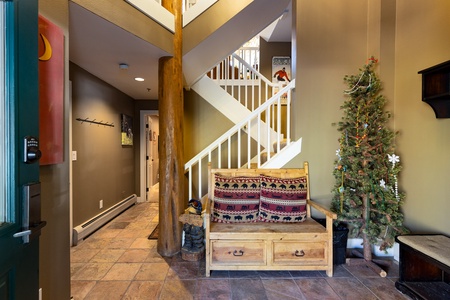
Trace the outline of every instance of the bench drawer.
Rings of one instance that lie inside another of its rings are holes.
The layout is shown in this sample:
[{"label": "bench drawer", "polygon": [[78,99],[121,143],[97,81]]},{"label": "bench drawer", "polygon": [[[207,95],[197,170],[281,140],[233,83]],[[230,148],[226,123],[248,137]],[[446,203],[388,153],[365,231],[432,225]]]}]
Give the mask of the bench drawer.
[{"label": "bench drawer", "polygon": [[290,242],[282,241],[284,242],[273,241],[273,255],[272,257],[274,265],[305,265],[312,264],[327,265],[327,251],[326,242],[298,242],[294,241]]},{"label": "bench drawer", "polygon": [[266,246],[265,241],[242,241],[238,240],[234,241],[230,240],[211,240],[211,260],[212,264],[244,265],[266,265]]}]

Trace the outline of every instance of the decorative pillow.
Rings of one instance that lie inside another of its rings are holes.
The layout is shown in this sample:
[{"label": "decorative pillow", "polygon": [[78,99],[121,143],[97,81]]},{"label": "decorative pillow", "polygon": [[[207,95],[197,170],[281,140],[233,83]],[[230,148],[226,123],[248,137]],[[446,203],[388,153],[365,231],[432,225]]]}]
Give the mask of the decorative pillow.
[{"label": "decorative pillow", "polygon": [[260,181],[259,177],[226,177],[215,173],[214,206],[212,216],[212,220],[217,222],[232,223],[237,223],[256,222],[258,218],[260,193]]},{"label": "decorative pillow", "polygon": [[264,175],[260,175],[261,181],[260,209],[259,214],[259,220],[265,222],[303,222],[306,218],[307,181],[306,177],[293,178],[289,179],[276,178]]}]

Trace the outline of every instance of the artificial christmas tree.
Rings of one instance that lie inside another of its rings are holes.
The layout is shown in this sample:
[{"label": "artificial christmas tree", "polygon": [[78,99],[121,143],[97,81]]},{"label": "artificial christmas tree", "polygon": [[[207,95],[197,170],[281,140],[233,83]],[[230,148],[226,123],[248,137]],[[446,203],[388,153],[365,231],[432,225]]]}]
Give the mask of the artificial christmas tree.
[{"label": "artificial christmas tree", "polygon": [[337,222],[343,222],[350,227],[350,236],[363,238],[363,257],[367,263],[372,261],[372,245],[379,245],[381,251],[393,245],[395,236],[408,231],[403,225],[403,214],[399,210],[405,195],[398,190],[398,175],[401,168],[399,157],[394,152],[395,148],[393,142],[395,133],[386,127],[391,114],[383,110],[387,100],[380,94],[381,84],[374,70],[377,61],[372,57],[357,75],[344,76],[344,80],[348,85],[349,89],[344,92],[349,97],[341,107],[344,113],[342,119],[338,124],[338,130],[341,134],[339,141],[340,147],[336,152],[337,156],[333,173],[336,180],[330,209],[338,214]]}]

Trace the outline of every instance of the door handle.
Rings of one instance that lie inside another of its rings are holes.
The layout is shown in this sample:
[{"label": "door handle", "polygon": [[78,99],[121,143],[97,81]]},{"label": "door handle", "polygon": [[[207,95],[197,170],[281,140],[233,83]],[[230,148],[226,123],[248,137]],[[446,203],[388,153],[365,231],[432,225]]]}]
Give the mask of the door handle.
[{"label": "door handle", "polygon": [[25,231],[18,232],[14,234],[13,233],[13,237],[17,238],[18,237],[22,237],[24,243],[29,243],[29,235],[31,235],[31,230],[23,230]]}]

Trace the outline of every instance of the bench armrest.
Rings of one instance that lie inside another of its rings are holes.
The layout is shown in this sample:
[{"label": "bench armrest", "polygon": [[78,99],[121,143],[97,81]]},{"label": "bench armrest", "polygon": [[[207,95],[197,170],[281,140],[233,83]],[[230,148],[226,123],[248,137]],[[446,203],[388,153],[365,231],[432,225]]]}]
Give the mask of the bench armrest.
[{"label": "bench armrest", "polygon": [[314,208],[328,217],[333,219],[337,219],[337,214],[332,212],[329,210],[325,208],[321,205],[317,203],[312,200],[308,199],[310,200],[307,200],[307,204]]}]

